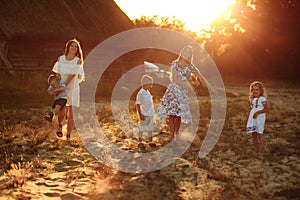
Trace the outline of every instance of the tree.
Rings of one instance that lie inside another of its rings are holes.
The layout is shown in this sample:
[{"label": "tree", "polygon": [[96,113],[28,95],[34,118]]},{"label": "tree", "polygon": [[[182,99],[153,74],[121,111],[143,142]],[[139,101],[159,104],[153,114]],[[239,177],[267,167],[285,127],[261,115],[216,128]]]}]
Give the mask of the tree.
[{"label": "tree", "polygon": [[144,27],[146,26],[168,28],[177,31],[183,32],[199,42],[208,52],[217,64],[221,72],[225,74],[258,77],[282,78],[293,77],[297,79],[297,67],[300,63],[300,57],[298,56],[300,44],[300,29],[299,25],[300,19],[300,8],[299,3],[295,0],[262,0],[258,1],[248,0],[236,0],[234,6],[225,11],[223,15],[212,22],[210,30],[200,30],[196,33],[184,29],[184,23],[174,17],[172,19],[164,18],[159,18],[158,16],[150,17],[143,17],[134,21],[137,27]]}]

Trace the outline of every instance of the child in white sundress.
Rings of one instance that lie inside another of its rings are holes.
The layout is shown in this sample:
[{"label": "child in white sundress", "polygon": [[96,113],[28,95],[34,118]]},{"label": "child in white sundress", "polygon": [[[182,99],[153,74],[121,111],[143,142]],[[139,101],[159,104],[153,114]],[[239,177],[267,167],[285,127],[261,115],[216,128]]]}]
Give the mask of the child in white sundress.
[{"label": "child in white sundress", "polygon": [[264,87],[262,83],[258,81],[254,81],[250,86],[250,93],[249,97],[250,103],[250,107],[249,111],[245,120],[246,125],[247,133],[252,133],[253,140],[255,151],[258,152],[263,153],[264,151],[264,142],[263,135],[265,122],[266,118],[266,114],[268,111],[268,107],[267,100],[264,95],[265,91]]}]

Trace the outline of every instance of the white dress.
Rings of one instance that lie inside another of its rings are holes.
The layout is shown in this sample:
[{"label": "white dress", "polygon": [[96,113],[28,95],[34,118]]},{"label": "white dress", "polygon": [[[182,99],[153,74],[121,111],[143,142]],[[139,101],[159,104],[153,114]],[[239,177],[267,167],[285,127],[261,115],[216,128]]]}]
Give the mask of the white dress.
[{"label": "white dress", "polygon": [[266,118],[266,113],[259,114],[255,119],[253,117],[254,113],[260,110],[263,110],[264,108],[263,103],[264,105],[267,101],[265,97],[261,96],[257,98],[251,98],[250,101],[251,110],[248,118],[246,131],[249,133],[257,132],[258,133],[263,134],[264,130],[264,126]]},{"label": "white dress", "polygon": [[58,61],[55,64],[52,70],[52,71],[61,75],[61,79],[65,82],[69,75],[75,75],[67,86],[66,89],[67,97],[67,105],[72,106],[79,107],[80,105],[80,92],[79,83],[84,80],[84,74],[83,65],[81,64],[77,64],[77,63],[79,59],[80,58],[76,57],[70,61],[65,58],[65,55],[61,55],[63,56],[60,56]]}]

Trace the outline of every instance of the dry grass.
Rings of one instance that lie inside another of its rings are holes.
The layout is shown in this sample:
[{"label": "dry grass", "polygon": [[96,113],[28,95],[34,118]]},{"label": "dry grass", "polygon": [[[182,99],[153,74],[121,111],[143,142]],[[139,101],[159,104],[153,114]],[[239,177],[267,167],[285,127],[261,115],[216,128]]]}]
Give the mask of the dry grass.
[{"label": "dry grass", "polygon": [[32,171],[33,166],[31,162],[19,162],[16,164],[12,163],[10,169],[4,174],[11,180],[7,183],[8,185],[9,186],[19,187],[23,186],[28,179],[32,178],[31,169]]},{"label": "dry grass", "polygon": [[[210,101],[204,97],[200,99],[201,117],[197,134],[190,148],[176,161],[163,169],[145,174],[129,174],[114,170],[99,162],[87,152],[75,130],[71,142],[56,138],[55,133],[56,121],[52,124],[46,123],[42,118],[49,105],[42,109],[31,109],[27,108],[19,109],[8,106],[2,106],[0,120],[0,198],[24,199],[54,197],[61,197],[90,199],[187,199],[297,199],[299,188],[300,173],[299,152],[298,148],[300,144],[299,107],[299,89],[290,89],[268,88],[270,111],[267,117],[266,127],[264,136],[266,144],[266,153],[262,155],[253,152],[252,136],[246,134],[243,121],[248,108],[247,98],[248,87],[232,87],[227,87],[228,101],[226,121],[220,139],[210,154],[203,159],[197,157],[199,149],[206,133],[210,119]],[[111,142],[130,152],[137,151],[136,129],[129,128],[132,134],[128,134],[116,126],[116,119],[113,118],[109,102],[102,102],[97,111],[98,120]],[[169,140],[169,134],[166,126],[161,133],[155,136],[154,140],[161,145],[167,144]],[[135,106],[132,101],[129,106],[130,112],[130,118],[134,123],[138,122],[135,110]],[[103,153],[109,157],[111,152]],[[154,150],[145,148],[145,152]],[[125,114],[120,113],[120,117]]]}]

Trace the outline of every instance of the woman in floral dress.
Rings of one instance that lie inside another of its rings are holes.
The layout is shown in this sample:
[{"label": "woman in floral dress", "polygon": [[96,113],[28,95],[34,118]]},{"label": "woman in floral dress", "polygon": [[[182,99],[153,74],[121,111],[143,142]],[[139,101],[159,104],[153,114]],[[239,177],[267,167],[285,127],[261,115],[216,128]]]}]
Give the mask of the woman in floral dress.
[{"label": "woman in floral dress", "polygon": [[179,56],[176,60],[172,62],[171,69],[172,72],[171,81],[166,91],[158,108],[157,115],[160,117],[168,117],[170,131],[171,137],[176,139],[178,136],[181,122],[186,123],[191,123],[192,121],[188,97],[188,90],[189,80],[191,75],[195,75],[203,86],[205,82],[200,72],[193,64],[193,48],[190,46],[186,46],[181,49]]}]

